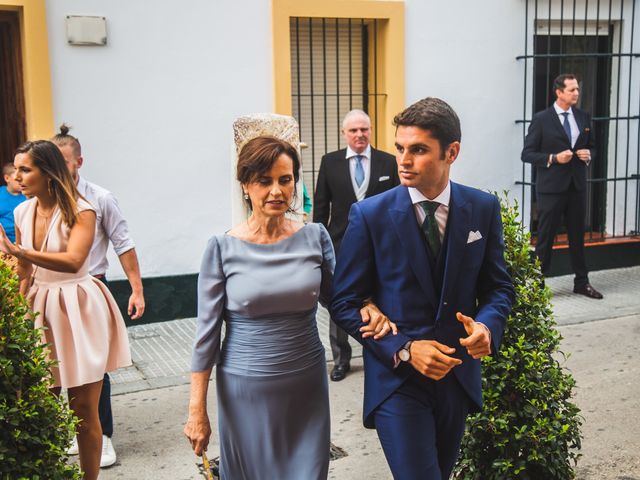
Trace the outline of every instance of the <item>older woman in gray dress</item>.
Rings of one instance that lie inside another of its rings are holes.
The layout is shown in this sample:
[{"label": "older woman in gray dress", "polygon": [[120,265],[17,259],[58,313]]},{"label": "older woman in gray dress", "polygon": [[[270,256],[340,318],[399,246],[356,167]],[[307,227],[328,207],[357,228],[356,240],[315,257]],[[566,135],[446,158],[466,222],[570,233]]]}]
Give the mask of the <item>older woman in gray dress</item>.
[{"label": "older woman in gray dress", "polygon": [[[322,225],[297,223],[286,216],[294,199],[300,164],[297,152],[290,144],[272,137],[258,137],[248,141],[239,154],[237,177],[252,213],[246,221],[222,235],[215,236],[210,240],[203,258],[198,284],[198,312],[197,329],[192,361],[192,381],[189,417],[184,430],[198,456],[206,449],[211,431],[206,409],[206,396],[212,367],[216,364],[216,382],[218,405],[221,479],[326,479],[328,471],[330,436],[329,400],[325,355],[317,330],[315,318],[318,300],[324,304],[329,300],[334,266],[334,253],[329,235]],[[372,305],[363,309],[363,318],[372,318],[363,328],[364,335],[383,336],[396,327]],[[226,325],[225,339],[220,346],[222,322]]]}]

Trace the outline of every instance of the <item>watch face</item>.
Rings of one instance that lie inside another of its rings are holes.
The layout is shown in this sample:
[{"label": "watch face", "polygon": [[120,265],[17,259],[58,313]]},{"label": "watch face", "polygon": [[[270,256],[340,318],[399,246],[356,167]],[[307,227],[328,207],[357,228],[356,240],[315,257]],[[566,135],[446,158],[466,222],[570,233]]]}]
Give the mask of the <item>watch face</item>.
[{"label": "watch face", "polygon": [[405,350],[404,348],[399,351],[399,357],[401,361],[408,361],[410,358],[410,353],[406,348]]}]

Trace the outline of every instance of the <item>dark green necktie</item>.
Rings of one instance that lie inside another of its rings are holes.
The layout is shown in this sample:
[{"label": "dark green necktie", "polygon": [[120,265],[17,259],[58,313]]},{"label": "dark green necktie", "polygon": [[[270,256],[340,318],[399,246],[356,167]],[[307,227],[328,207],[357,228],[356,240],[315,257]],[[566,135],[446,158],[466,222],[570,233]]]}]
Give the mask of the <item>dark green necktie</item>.
[{"label": "dark green necktie", "polygon": [[434,259],[437,258],[441,247],[441,243],[439,229],[435,216],[435,212],[440,204],[438,202],[428,201],[423,201],[419,203],[426,215],[425,219],[421,227],[426,237],[430,250],[434,257]]}]

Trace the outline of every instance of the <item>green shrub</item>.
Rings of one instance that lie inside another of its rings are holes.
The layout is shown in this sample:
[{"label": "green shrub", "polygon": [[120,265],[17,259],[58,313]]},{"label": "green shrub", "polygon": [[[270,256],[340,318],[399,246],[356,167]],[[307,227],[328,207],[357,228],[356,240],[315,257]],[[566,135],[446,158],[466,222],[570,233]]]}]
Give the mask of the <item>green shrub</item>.
[{"label": "green shrub", "polygon": [[518,219],[518,206],[509,204],[505,195],[501,200],[505,243],[505,259],[516,290],[516,298],[505,330],[501,348],[497,355],[483,358],[483,372],[484,406],[483,411],[468,418],[459,460],[454,471],[454,478],[469,480],[565,480],[575,478],[574,466],[580,456],[582,419],[578,408],[571,400],[575,381],[557,360],[566,358],[559,348],[561,338],[553,318],[549,290],[545,288],[538,260],[531,260],[529,248],[530,237]]},{"label": "green shrub", "polygon": [[49,370],[52,362],[47,361],[45,347],[41,344],[40,331],[33,328],[32,314],[24,297],[18,293],[18,278],[7,265],[0,260],[0,476],[1,480],[34,479],[77,479],[81,476],[77,466],[67,464],[67,451],[76,428],[77,421],[62,399],[51,393],[52,379]]}]

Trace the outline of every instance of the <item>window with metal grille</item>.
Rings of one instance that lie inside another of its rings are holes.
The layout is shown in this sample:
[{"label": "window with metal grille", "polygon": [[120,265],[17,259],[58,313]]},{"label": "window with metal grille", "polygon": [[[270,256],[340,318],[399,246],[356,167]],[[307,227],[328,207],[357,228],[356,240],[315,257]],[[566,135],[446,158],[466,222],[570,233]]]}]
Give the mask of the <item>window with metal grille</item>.
[{"label": "window with metal grille", "polygon": [[[586,220],[587,240],[597,241],[607,237],[639,235],[640,229],[640,87],[640,73],[634,27],[636,15],[634,0],[525,0],[525,54],[516,58],[524,61],[524,86],[523,119],[516,122],[522,124],[524,138],[532,115],[555,102],[555,93],[552,88],[553,78],[562,73],[573,73],[578,77],[581,93],[578,106],[592,115],[598,157],[589,165]],[[523,164],[521,184],[521,202],[523,215],[530,210],[530,228],[535,236],[537,226],[534,171],[527,165]]]},{"label": "window with metal grille", "polygon": [[351,109],[362,109],[371,116],[373,132],[372,139],[373,147],[377,144],[377,129],[378,97],[382,95],[377,89],[377,36],[378,20],[358,19],[314,18],[292,17],[290,21],[292,108],[293,116],[299,121],[301,141],[308,146],[302,152],[303,177],[308,191],[312,197],[315,190],[316,177],[321,158],[326,153],[346,147],[340,132],[343,118]]}]

